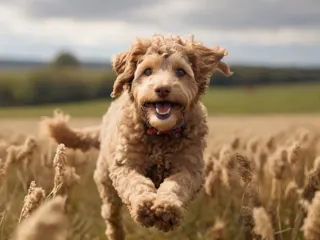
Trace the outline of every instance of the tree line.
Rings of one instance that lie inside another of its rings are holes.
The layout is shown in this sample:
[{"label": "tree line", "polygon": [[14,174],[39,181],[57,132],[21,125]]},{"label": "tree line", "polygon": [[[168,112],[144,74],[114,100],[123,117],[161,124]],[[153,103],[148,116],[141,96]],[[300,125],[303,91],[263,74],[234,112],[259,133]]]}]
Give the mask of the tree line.
[{"label": "tree line", "polygon": [[[55,58],[47,67],[39,70],[31,70],[25,74],[8,73],[4,74],[0,74],[0,106],[36,105],[48,103],[55,103],[79,101],[108,98],[109,99],[115,77],[114,72],[109,68],[101,70],[89,70],[82,67],[80,62],[71,53],[62,53]],[[234,72],[233,76],[227,78],[218,73],[212,76],[210,84],[211,87],[251,87],[256,85],[287,84],[320,81],[320,68],[309,69],[291,68],[273,68],[261,67],[239,66],[230,66],[232,71]]]}]

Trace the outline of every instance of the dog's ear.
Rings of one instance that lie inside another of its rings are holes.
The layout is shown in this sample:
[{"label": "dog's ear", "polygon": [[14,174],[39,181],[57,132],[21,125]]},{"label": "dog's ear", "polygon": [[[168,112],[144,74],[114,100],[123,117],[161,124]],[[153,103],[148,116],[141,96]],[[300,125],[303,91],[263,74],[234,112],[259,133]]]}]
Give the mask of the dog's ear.
[{"label": "dog's ear", "polygon": [[117,77],[115,81],[113,86],[113,90],[110,96],[114,98],[121,93],[124,89],[125,85],[126,85],[130,84],[134,77],[135,69],[136,71],[137,64],[140,59],[146,52],[148,46],[142,41],[137,41],[132,47],[131,49],[125,52],[121,53],[115,55],[112,60],[112,64],[113,68],[117,75]]},{"label": "dog's ear", "polygon": [[194,59],[193,66],[195,73],[196,79],[199,84],[199,94],[204,93],[210,82],[211,75],[215,72],[220,72],[226,76],[230,76],[233,74],[230,70],[229,66],[225,63],[220,60],[224,57],[228,55],[228,52],[223,48],[218,47],[212,48],[208,48],[201,44],[194,44],[192,48],[193,53],[195,54]]},{"label": "dog's ear", "polygon": [[113,90],[110,96],[113,98],[115,97],[123,91],[123,88],[124,82],[119,80],[123,79],[121,77],[125,70],[128,61],[129,53],[130,55],[129,51],[127,51],[125,52],[119,53],[113,56],[112,59],[112,67],[115,72],[117,76],[113,86]]},{"label": "dog's ear", "polygon": [[125,67],[129,53],[128,51],[124,51],[126,52],[119,53],[113,56],[112,59],[112,67],[116,74],[118,75],[124,72]]}]

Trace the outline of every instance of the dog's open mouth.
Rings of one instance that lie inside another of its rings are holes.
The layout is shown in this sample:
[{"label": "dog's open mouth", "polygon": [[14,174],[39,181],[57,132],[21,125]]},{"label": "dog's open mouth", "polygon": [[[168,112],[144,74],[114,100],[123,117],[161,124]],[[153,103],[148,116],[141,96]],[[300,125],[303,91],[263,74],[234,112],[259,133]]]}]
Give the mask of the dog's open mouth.
[{"label": "dog's open mouth", "polygon": [[160,119],[165,119],[169,118],[172,112],[172,109],[176,108],[181,109],[182,109],[182,105],[179,103],[172,102],[166,101],[159,101],[157,102],[148,102],[144,103],[143,107],[146,108],[154,108],[156,116]]}]

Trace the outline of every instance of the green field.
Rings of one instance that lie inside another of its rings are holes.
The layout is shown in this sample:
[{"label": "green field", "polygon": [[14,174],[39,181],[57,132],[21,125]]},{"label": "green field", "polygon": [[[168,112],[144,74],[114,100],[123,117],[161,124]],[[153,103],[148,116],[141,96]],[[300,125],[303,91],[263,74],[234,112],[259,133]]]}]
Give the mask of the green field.
[{"label": "green field", "polygon": [[[320,83],[316,84],[275,85],[271,86],[257,87],[249,92],[243,88],[211,88],[204,97],[203,101],[207,107],[210,114],[220,115],[231,114],[279,114],[302,113],[320,113]],[[100,117],[106,110],[110,102],[107,100],[98,100],[93,101],[62,104],[55,104],[32,107],[20,107],[0,108],[0,118],[25,117],[30,117],[51,116],[54,109],[59,108],[74,117]]]}]

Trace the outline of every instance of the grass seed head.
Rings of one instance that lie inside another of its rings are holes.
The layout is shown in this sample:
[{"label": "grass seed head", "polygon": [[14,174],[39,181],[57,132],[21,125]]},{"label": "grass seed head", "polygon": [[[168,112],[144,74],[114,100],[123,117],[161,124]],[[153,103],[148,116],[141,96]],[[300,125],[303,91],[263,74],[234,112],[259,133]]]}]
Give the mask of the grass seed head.
[{"label": "grass seed head", "polygon": [[291,181],[287,186],[284,193],[284,198],[288,201],[290,199],[291,199],[296,196],[299,196],[299,191],[298,191],[299,189],[295,181]]},{"label": "grass seed head", "polygon": [[233,137],[235,138],[231,141],[231,145],[230,143],[232,149],[235,150],[239,148],[240,147],[241,141],[239,137]]},{"label": "grass seed head", "polygon": [[262,205],[260,192],[259,190],[259,186],[257,181],[254,177],[251,182],[248,185],[245,191],[245,196],[248,198],[249,202],[249,206],[252,207],[259,207]]},{"label": "grass seed head", "polygon": [[53,165],[55,170],[54,182],[53,195],[55,196],[62,187],[65,187],[63,186],[64,182],[64,179],[65,167],[67,163],[65,152],[65,148],[66,149],[64,144],[59,144],[57,147],[56,153],[53,161]]},{"label": "grass seed head", "polygon": [[242,206],[240,210],[240,221],[243,227],[247,229],[253,229],[254,223],[252,213],[252,209],[250,207],[246,206]]},{"label": "grass seed head", "polygon": [[224,145],[220,151],[219,156],[219,161],[223,167],[227,168],[228,169],[233,169],[235,167],[235,163],[234,156],[232,148],[228,145]]},{"label": "grass seed head", "polygon": [[252,161],[247,157],[241,154],[237,153],[236,156],[237,165],[238,171],[243,181],[247,184],[252,181],[253,173]]},{"label": "grass seed head", "polygon": [[288,152],[288,162],[293,165],[293,164],[297,163],[298,159],[299,160],[301,148],[300,150],[300,144],[297,142],[296,142],[294,143],[289,147]]},{"label": "grass seed head", "polygon": [[262,239],[274,240],[274,231],[269,217],[266,211],[263,207],[253,208],[253,213],[254,227],[253,232],[254,230],[255,234],[259,235],[263,238]]},{"label": "grass seed head", "polygon": [[282,148],[280,148],[270,157],[269,166],[269,170],[272,176],[277,179],[281,181],[284,177],[285,172],[287,164],[287,160],[288,154],[286,149]]},{"label": "grass seed head", "polygon": [[36,186],[36,185],[35,181],[32,181],[28,190],[28,194],[26,196],[24,200],[24,204],[22,209],[19,222],[27,218],[41,205],[45,198],[45,191],[41,188]]},{"label": "grass seed head", "polygon": [[314,196],[315,192],[319,189],[320,183],[320,157],[317,157],[314,162],[314,167],[307,173],[305,186],[303,187],[302,194],[302,198],[310,202],[311,202]]},{"label": "grass seed head", "polygon": [[308,208],[308,212],[303,224],[302,229],[304,236],[306,240],[318,240],[320,237],[320,191],[319,191],[317,192],[316,192],[315,196],[312,201]]},{"label": "grass seed head", "polygon": [[42,239],[51,240],[67,240],[68,226],[67,218],[64,213],[65,198],[58,196],[54,198],[47,201],[38,208],[29,218],[22,222],[17,229],[12,239],[15,240],[44,240]]}]

